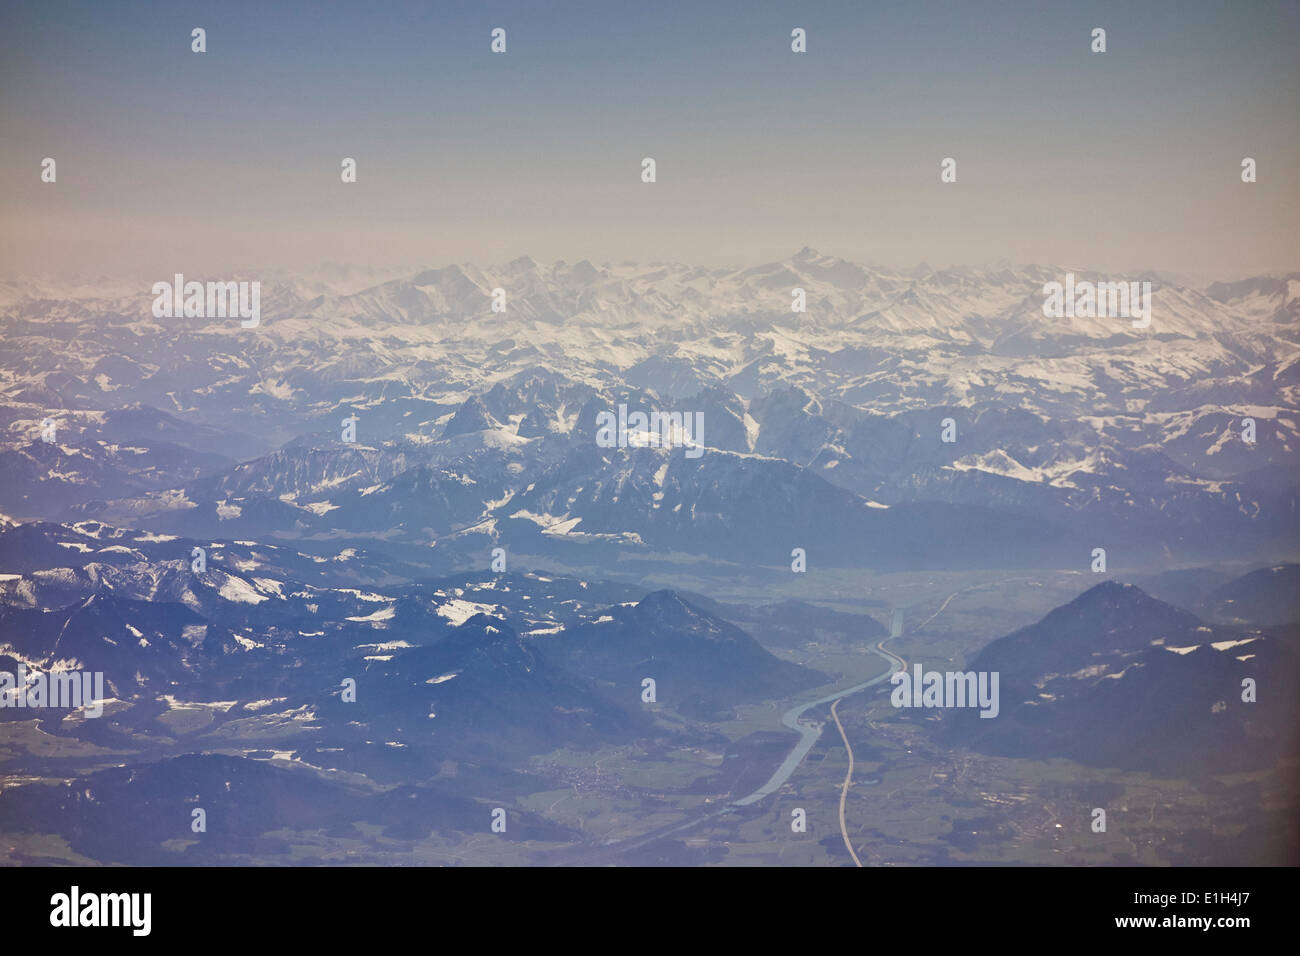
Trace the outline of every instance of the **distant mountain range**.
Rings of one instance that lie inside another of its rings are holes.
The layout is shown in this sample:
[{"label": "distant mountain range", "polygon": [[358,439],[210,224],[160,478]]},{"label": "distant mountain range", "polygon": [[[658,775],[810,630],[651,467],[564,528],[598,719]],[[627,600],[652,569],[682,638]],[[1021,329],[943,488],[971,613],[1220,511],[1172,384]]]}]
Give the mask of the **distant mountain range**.
[{"label": "distant mountain range", "polygon": [[[1157,559],[1286,557],[1295,538],[1300,274],[1191,288],[1146,275],[1155,288],[1152,325],[1139,330],[1123,319],[1048,319],[1041,288],[1066,270],[1043,267],[894,271],[871,268],[804,249],[786,261],[739,269],[706,270],[671,264],[539,264],[525,257],[495,269],[453,265],[357,288],[350,273],[337,293],[326,283],[268,276],[260,328],[214,319],[155,320],[144,288],[137,294],[13,295],[0,308],[4,405],[0,510],[24,519],[96,518],[190,535],[329,539],[354,531],[439,549],[449,566],[480,567],[485,548],[504,546],[554,555],[671,550],[778,565],[815,539],[821,563],[885,568],[1049,564],[1077,567],[1100,545],[1126,568]],[[596,415],[621,403],[631,409],[702,413],[705,456],[689,460],[677,449],[597,447]],[[356,415],[357,443],[340,442],[342,419]],[[807,292],[807,312],[790,312],[793,288]],[[495,288],[508,293],[506,313],[490,311]],[[54,444],[39,440],[47,419],[59,427]],[[1244,441],[1245,417],[1255,419],[1255,443]],[[952,443],[940,440],[944,419],[952,419]]]}]

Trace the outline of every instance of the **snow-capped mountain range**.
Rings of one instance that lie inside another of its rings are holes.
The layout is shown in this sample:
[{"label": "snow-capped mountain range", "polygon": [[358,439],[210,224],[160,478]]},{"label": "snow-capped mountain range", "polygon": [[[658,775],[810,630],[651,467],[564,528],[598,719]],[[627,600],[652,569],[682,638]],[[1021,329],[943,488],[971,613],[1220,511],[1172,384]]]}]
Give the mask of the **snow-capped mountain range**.
[{"label": "snow-capped mountain range", "polygon": [[[1205,552],[1210,539],[1245,554],[1285,552],[1295,535],[1300,273],[1189,288],[1157,275],[1104,276],[1074,269],[1078,281],[1149,281],[1153,319],[1144,329],[1125,318],[1048,318],[1043,285],[1065,279],[1064,267],[880,270],[804,249],[784,261],[737,269],[702,269],[671,263],[540,264],[526,257],[495,268],[455,265],[388,278],[335,269],[305,276],[188,276],[197,280],[262,281],[260,325],[244,329],[237,318],[155,318],[149,284],[102,294],[7,284],[0,300],[5,481],[0,509],[21,518],[85,519],[206,535],[249,530],[305,538],[384,530],[403,540],[478,553],[497,543],[540,549],[592,542],[777,563],[811,539],[832,563],[878,565],[1076,560],[1081,547],[1117,545],[1132,558]],[[621,403],[633,409],[702,413],[705,455],[696,462],[666,448],[598,448],[598,415]],[[341,419],[355,416],[356,442],[339,441]],[[860,542],[892,541],[888,558]],[[806,296],[806,312],[791,311],[796,288]],[[41,441],[42,424],[53,421],[57,440]]]}]

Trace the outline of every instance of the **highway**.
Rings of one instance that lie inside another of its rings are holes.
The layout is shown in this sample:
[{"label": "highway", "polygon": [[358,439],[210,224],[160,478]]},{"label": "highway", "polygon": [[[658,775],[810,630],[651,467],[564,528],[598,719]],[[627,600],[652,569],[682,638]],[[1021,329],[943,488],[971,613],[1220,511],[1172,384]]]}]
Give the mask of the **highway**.
[{"label": "highway", "polygon": [[775,792],[785,783],[797,768],[819,738],[824,726],[822,722],[804,722],[801,718],[806,711],[829,704],[877,685],[889,678],[891,674],[906,667],[906,662],[882,646],[891,638],[885,638],[870,650],[892,664],[890,669],[866,681],[816,700],[798,705],[786,711],[782,718],[782,725],[798,732],[801,737],[785,760],[766,783],[754,792],[733,802],[732,806],[745,806],[754,803]]},{"label": "highway", "polygon": [[845,807],[848,790],[851,784],[854,766],[854,758],[852,749],[846,734],[837,714],[838,699],[831,705],[831,715],[839,731],[847,752],[849,760],[849,765],[842,788],[839,806],[839,821],[841,832],[846,848],[857,866],[862,866],[849,837],[845,817]]}]

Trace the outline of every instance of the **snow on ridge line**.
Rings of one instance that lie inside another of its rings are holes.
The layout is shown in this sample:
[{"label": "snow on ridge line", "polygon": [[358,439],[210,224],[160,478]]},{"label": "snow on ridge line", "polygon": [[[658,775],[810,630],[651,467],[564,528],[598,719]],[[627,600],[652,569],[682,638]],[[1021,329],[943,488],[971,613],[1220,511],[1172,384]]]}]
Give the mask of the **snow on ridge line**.
[{"label": "snow on ridge line", "polygon": [[436,613],[445,618],[454,626],[459,626],[478,613],[493,614],[499,611],[500,607],[496,605],[477,603],[458,598],[451,598],[445,603],[436,608]]}]

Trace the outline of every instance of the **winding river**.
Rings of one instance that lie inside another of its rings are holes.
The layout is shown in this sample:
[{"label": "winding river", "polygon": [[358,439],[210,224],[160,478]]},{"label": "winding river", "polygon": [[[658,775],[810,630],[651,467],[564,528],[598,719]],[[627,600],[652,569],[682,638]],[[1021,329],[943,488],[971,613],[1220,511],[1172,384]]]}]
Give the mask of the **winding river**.
[{"label": "winding river", "polygon": [[750,805],[776,792],[791,776],[820,737],[824,725],[820,722],[805,722],[800,718],[808,710],[829,704],[839,699],[859,692],[879,684],[888,679],[891,674],[906,667],[906,663],[898,656],[884,649],[885,638],[870,650],[892,664],[890,669],[866,681],[815,700],[798,705],[786,711],[782,718],[782,724],[800,734],[801,738],[772,776],[764,785],[752,793],[730,804],[737,807]]}]

